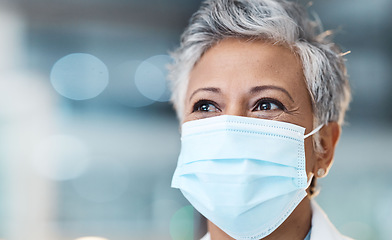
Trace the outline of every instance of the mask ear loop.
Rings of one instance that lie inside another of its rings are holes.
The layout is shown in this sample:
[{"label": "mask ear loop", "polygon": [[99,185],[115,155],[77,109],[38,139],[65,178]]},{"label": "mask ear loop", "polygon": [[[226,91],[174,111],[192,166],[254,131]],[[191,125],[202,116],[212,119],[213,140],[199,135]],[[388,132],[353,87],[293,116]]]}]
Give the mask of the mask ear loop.
[{"label": "mask ear loop", "polygon": [[[321,124],[312,131],[309,133],[305,135],[304,134],[304,139],[305,139],[310,136],[314,134],[320,130],[324,125],[325,124]],[[306,189],[308,189],[311,183],[314,176],[314,174],[312,173],[307,183]]]},{"label": "mask ear loop", "polygon": [[314,134],[320,130],[324,125],[325,124],[322,124],[320,125],[314,129],[314,130],[309,133],[305,135],[304,134],[304,139],[305,139],[310,136]]},{"label": "mask ear loop", "polygon": [[314,176],[314,175],[315,174],[311,173],[310,177],[307,183],[306,189],[308,189],[311,183]]}]

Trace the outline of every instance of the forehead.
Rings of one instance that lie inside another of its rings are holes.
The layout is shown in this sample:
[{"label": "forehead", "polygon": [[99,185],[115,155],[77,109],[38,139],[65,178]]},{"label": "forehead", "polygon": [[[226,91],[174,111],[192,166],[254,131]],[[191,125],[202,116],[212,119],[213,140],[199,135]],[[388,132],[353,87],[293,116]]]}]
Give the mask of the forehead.
[{"label": "forehead", "polygon": [[[250,85],[269,85],[271,84],[284,87],[288,90],[295,92],[301,88],[306,91],[306,87],[301,62],[298,56],[290,49],[280,45],[276,45],[258,40],[249,41],[235,38],[223,40],[208,50],[200,59],[190,73],[190,77],[187,96],[190,90],[199,87],[204,87],[207,85],[213,85],[213,87],[227,88],[233,91],[241,87],[250,87]],[[233,85],[238,85],[232,90]]]}]

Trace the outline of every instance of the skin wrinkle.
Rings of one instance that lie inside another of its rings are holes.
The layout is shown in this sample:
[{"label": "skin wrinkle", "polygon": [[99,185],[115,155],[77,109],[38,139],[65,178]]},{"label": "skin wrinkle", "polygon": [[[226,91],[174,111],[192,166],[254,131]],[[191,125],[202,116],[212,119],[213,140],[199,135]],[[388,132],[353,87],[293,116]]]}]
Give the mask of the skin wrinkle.
[{"label": "skin wrinkle", "polygon": [[[268,86],[260,86],[254,87],[249,91],[251,95],[252,94],[257,93],[266,89],[274,89],[279,90],[283,92],[289,97],[292,102],[294,102],[294,101],[291,95],[283,88],[271,85],[266,85]],[[259,63],[260,64],[258,60],[257,63]],[[278,73],[277,71],[276,73]]]},{"label": "skin wrinkle", "polygon": [[[176,61],[170,68],[170,78],[173,92],[172,99],[178,118],[182,121],[184,110],[184,99],[189,73],[193,66],[208,49],[218,43],[223,39],[237,37],[251,40],[258,39],[267,41],[273,44],[289,46],[301,59],[309,90],[314,101],[315,119],[316,125],[333,121],[343,123],[344,115],[350,100],[350,88],[348,83],[346,71],[340,49],[329,40],[322,37],[320,22],[309,20],[305,9],[293,2],[283,1],[276,2],[267,0],[240,0],[234,2],[223,0],[207,0],[191,19],[189,25],[184,32],[181,38],[181,45],[172,55]],[[332,94],[335,98],[324,97]]]},{"label": "skin wrinkle", "polygon": [[[191,71],[187,94],[187,99],[192,95],[192,100],[185,103],[186,112],[183,118],[185,122],[197,119],[215,116],[224,114],[264,118],[287,122],[306,127],[306,134],[313,130],[313,113],[310,96],[302,72],[301,62],[295,54],[288,48],[259,41],[246,41],[231,38],[222,41],[207,51]],[[288,235],[292,239],[303,239],[306,235],[310,228],[311,212],[309,198],[305,198],[279,228],[264,239],[287,239]],[[289,111],[278,110],[278,114],[269,116],[267,111],[253,111],[250,107],[255,100],[266,97],[279,100]],[[311,138],[306,138],[305,143],[306,167],[308,178],[318,166],[318,159]],[[200,98],[216,102],[219,106],[220,112],[193,112],[194,105]],[[208,224],[212,239],[232,239],[211,222]],[[259,86],[274,86],[285,89],[283,91],[269,88],[249,94],[251,90]],[[288,92],[294,103],[284,92]],[[208,90],[203,92],[203,88]]]},{"label": "skin wrinkle", "polygon": [[199,92],[202,91],[207,91],[211,92],[220,93],[221,90],[219,88],[209,87],[203,87],[205,88],[200,88],[194,91],[189,98],[189,101],[191,101],[193,96]]},{"label": "skin wrinkle", "polygon": [[[287,95],[293,103],[294,101],[290,94],[283,88],[271,85],[267,85],[265,86],[256,86],[252,88],[249,92],[249,94],[256,94],[262,91],[269,90],[277,90],[281,91]],[[219,94],[221,93],[221,89],[214,87],[202,87],[204,88],[200,88],[194,91],[189,98],[189,101],[191,101],[193,96],[202,91],[213,92]]]},{"label": "skin wrinkle", "polygon": [[[301,62],[302,70],[297,72],[305,76],[307,88],[310,93],[313,112],[313,126],[317,126],[322,123],[326,124],[319,132],[306,140],[305,145],[313,139],[314,150],[318,153],[316,163],[310,171],[317,172],[318,168],[322,167],[328,171],[332,162],[333,152],[340,133],[340,124],[343,124],[344,116],[351,98],[350,87],[348,81],[344,59],[340,50],[329,38],[323,38],[321,24],[320,22],[309,19],[306,10],[296,2],[283,0],[276,1],[264,0],[238,0],[234,1],[220,0],[206,0],[192,17],[181,38],[181,45],[170,54],[174,59],[174,63],[169,66],[169,75],[172,91],[171,101],[173,104],[180,122],[184,122],[184,117],[192,113],[187,104],[187,99],[191,72],[207,51],[229,38],[243,39],[247,42],[262,41],[277,46],[284,46],[291,50]],[[290,122],[289,116],[300,118],[303,112],[299,106],[307,103],[297,99],[297,105],[289,109],[293,112],[276,114],[272,119]],[[226,110],[226,104],[232,103],[235,99],[221,97],[216,100],[220,103],[219,107]],[[316,193],[316,176],[311,183],[312,192]],[[195,114],[192,119],[197,119],[207,117],[202,114]],[[255,114],[254,117],[266,117],[261,114]],[[283,236],[275,239],[293,239]],[[209,116],[222,114],[217,112],[207,115]],[[223,236],[211,239],[225,239]],[[208,98],[212,95],[203,95],[204,98]],[[277,68],[274,73],[279,73]]]}]

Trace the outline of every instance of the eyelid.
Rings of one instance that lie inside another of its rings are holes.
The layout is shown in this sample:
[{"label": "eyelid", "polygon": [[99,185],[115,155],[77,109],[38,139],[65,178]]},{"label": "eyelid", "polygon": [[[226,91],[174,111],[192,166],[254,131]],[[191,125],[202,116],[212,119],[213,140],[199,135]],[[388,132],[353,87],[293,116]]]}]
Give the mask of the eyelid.
[{"label": "eyelid", "polygon": [[273,98],[267,98],[263,97],[265,98],[261,98],[257,100],[252,109],[252,111],[256,111],[255,110],[259,105],[262,102],[269,102],[274,104],[278,106],[281,110],[286,111],[287,111],[287,108],[279,101]]},{"label": "eyelid", "polygon": [[214,106],[217,110],[221,111],[221,110],[218,104],[214,101],[206,99],[201,99],[197,101],[193,104],[192,111],[192,113],[198,111],[197,108],[201,106],[203,104],[210,104]]}]

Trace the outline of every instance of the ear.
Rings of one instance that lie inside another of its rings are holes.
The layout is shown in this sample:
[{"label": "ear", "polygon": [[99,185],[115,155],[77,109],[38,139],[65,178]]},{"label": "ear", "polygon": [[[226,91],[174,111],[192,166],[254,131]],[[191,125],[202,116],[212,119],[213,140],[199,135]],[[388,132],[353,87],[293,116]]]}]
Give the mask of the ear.
[{"label": "ear", "polygon": [[329,170],[332,165],[336,145],[340,137],[341,129],[340,125],[336,122],[330,122],[320,130],[320,143],[323,149],[323,152],[319,153],[317,158],[317,162],[315,166],[314,172],[316,177],[320,178],[326,176]]}]

